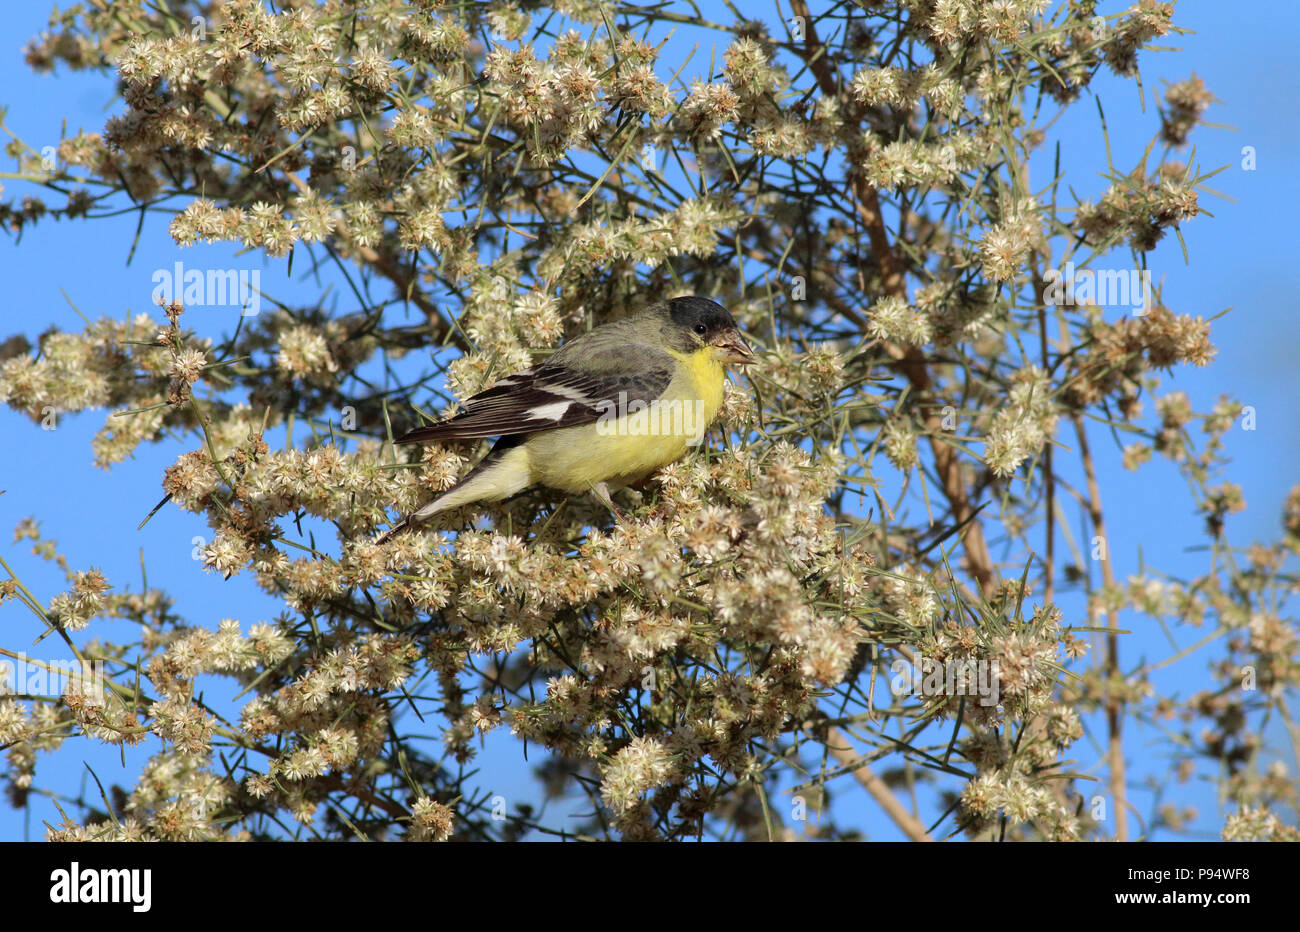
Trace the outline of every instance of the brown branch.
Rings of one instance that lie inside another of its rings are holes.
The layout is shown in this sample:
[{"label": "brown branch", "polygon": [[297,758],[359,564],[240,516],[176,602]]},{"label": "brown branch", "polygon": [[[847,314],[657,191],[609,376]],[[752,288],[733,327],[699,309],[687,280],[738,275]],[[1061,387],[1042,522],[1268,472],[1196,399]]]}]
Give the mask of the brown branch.
[{"label": "brown branch", "polygon": [[[1054,445],[1047,443],[1044,453],[1044,471],[1046,522],[1045,535],[1044,586],[1044,604],[1053,603],[1054,594],[1055,508]],[[1046,283],[1039,271],[1037,253],[1033,259],[1035,297],[1038,311],[1041,365],[1044,372],[1050,374],[1050,366],[1046,294]]]},{"label": "brown branch", "polygon": [[[967,524],[961,535],[966,566],[986,598],[992,595],[997,582],[982,525],[970,519],[974,511],[957,451],[939,438],[944,433],[940,407],[932,402],[923,408],[930,449],[945,497],[949,503],[954,525]],[[854,174],[852,185],[857,209],[879,269],[883,293],[906,299],[906,270],[891,245],[878,193],[861,174]],[[836,77],[820,40],[805,0],[791,0],[793,13],[805,21],[805,46],[802,54],[824,94],[835,97],[839,92]],[[924,403],[932,384],[925,356],[917,346],[905,348],[886,343],[884,348],[908,380],[917,396]],[[862,114],[858,107],[846,108],[846,122],[860,121]]]},{"label": "brown branch", "polygon": [[409,819],[410,813],[398,803],[380,796],[364,785],[348,785],[338,774],[328,774],[316,778],[316,784],[331,792],[339,792],[354,798],[368,807],[380,809],[391,818],[399,821]]},{"label": "brown branch", "polygon": [[935,841],[919,820],[907,810],[881,778],[853,752],[843,731],[837,728],[830,728],[827,733],[825,745],[831,756],[851,773],[910,840],[918,842],[931,842]]},{"label": "brown branch", "polygon": [[[1127,806],[1125,779],[1125,764],[1122,745],[1123,701],[1113,693],[1113,680],[1120,676],[1118,649],[1118,619],[1116,610],[1112,609],[1108,611],[1107,655],[1105,661],[1108,683],[1108,696],[1106,708],[1109,735],[1108,764],[1110,775],[1110,789],[1114,802],[1116,822],[1116,841],[1128,841]],[[1080,457],[1085,473],[1088,495],[1087,505],[1095,534],[1102,540],[1102,575],[1106,586],[1114,588],[1116,582],[1109,552],[1109,544],[1104,522],[1100,491],[1081,416],[1076,412],[1072,418],[1080,446]]]}]

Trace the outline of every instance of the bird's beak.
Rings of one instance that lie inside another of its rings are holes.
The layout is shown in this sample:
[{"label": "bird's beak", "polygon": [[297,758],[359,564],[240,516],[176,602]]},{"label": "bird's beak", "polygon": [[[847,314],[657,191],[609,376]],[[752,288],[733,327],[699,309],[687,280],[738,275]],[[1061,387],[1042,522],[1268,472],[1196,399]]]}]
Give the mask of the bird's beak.
[{"label": "bird's beak", "polygon": [[753,353],[740,334],[738,330],[730,329],[719,335],[713,342],[717,358],[724,363],[747,365],[757,362]]}]

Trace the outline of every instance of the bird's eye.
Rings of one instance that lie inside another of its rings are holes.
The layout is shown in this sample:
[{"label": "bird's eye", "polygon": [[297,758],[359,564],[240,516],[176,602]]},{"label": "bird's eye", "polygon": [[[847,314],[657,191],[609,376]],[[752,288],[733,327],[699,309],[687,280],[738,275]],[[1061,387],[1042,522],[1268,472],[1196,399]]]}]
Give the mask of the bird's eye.
[{"label": "bird's eye", "polygon": [[700,335],[704,335],[707,331],[707,327],[703,324],[698,324],[694,326],[694,332]]}]

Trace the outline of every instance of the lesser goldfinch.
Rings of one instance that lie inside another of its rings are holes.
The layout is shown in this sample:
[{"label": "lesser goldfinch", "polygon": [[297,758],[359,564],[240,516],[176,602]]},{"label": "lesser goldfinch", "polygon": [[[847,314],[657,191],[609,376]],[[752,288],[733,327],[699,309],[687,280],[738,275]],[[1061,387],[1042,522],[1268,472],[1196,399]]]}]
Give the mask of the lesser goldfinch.
[{"label": "lesser goldfinch", "polygon": [[499,437],[489,453],[460,482],[380,535],[379,543],[446,510],[479,501],[500,501],[536,483],[570,493],[593,492],[614,511],[609,491],[637,481],[681,457],[717,414],[723,399],[726,364],[751,364],[755,359],[728,310],[713,300],[691,295],[659,303],[631,317],[606,324],[566,343],[545,362],[500,380],[466,401],[464,411],[446,420],[412,430],[395,441],[401,443]]}]

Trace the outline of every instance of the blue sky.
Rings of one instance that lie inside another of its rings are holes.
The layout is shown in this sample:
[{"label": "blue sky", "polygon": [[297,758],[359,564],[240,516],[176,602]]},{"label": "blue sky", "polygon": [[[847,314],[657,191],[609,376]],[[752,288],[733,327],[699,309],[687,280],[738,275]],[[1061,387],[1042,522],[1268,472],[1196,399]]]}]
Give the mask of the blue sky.
[{"label": "blue sky", "polygon": [[[1232,307],[1213,327],[1219,357],[1207,370],[1178,369],[1164,386],[1184,389],[1201,412],[1226,392],[1257,408],[1258,429],[1229,434],[1230,478],[1243,486],[1248,510],[1229,519],[1229,537],[1238,545],[1277,537],[1280,503],[1300,475],[1294,466],[1300,453],[1295,399],[1300,379],[1291,357],[1300,343],[1300,326],[1293,309],[1300,271],[1291,252],[1300,199],[1294,180],[1300,66],[1292,48],[1300,13],[1286,0],[1251,3],[1249,20],[1237,4],[1200,0],[1179,4],[1175,22],[1195,34],[1164,40],[1182,50],[1142,56],[1146,112],[1133,84],[1104,76],[1092,86],[1105,105],[1114,162],[1123,170],[1135,164],[1159,123],[1149,92],[1196,72],[1221,101],[1206,118],[1234,129],[1200,129],[1193,135],[1197,160],[1204,169],[1231,166],[1210,182],[1225,198],[1201,200],[1212,214],[1183,226],[1190,261],[1185,264],[1176,238],[1167,238],[1149,261],[1169,308],[1208,318]],[[1,411],[0,553],[41,599],[63,590],[62,573],[11,542],[6,529],[34,514],[75,568],[100,567],[113,584],[139,589],[142,553],[151,581],[166,588],[192,623],[215,626],[223,617],[237,617],[245,628],[280,611],[246,579],[207,575],[192,557],[193,537],[208,534],[202,519],[172,507],[163,508],[141,532],[134,528],[160,498],[159,476],[190,443],[149,445],[108,473],[91,466],[90,439],[103,423],[102,413],[63,418],[51,432],[6,409]],[[147,219],[133,264],[126,267],[137,217],[126,214],[111,221],[44,223],[26,231],[22,243],[0,238],[0,278],[9,288],[0,339],[20,331],[33,339],[49,326],[79,330],[81,321],[62,292],[89,318],[151,312],[152,272],[174,263],[227,265],[233,250],[210,247],[177,250],[160,215]],[[1117,574],[1122,580],[1144,563],[1187,578],[1204,570],[1201,521],[1175,468],[1157,460],[1135,474],[1119,468],[1119,451],[1101,431],[1093,434]],[[8,106],[7,125],[35,148],[57,143],[61,127],[96,131],[121,105],[112,101],[112,79],[84,74],[33,75],[22,62],[21,47],[47,20],[44,2],[12,5],[0,21],[0,106]],[[83,784],[97,798],[86,761],[104,782],[126,783],[154,744],[128,754],[125,765],[117,754],[76,739],[44,766],[36,781],[74,794]],[[1061,124],[1069,183],[1083,197],[1104,191],[1106,155],[1093,103],[1084,100]],[[494,738],[482,758],[484,788],[515,800],[530,795],[521,757],[508,739]],[[1154,621],[1125,616],[1122,625],[1135,631],[1121,648],[1125,667],[1169,654],[1170,646]],[[1152,735],[1138,731],[1127,738],[1133,780],[1168,783],[1168,763]],[[1198,807],[1199,837],[1215,837],[1222,820],[1211,785],[1198,781],[1187,787],[1166,787],[1165,800]],[[897,831],[845,777],[835,794],[872,838],[897,838]],[[41,836],[41,819],[58,820],[52,804],[34,797],[29,816],[0,805],[0,840]],[[1159,686],[1185,696],[1212,683],[1206,669],[1212,647],[1160,674]],[[0,609],[1,646],[19,650],[40,632],[36,620],[12,602]],[[314,294],[311,281],[287,279],[283,262],[263,263],[263,289],[282,297]],[[1073,749],[1079,769],[1100,775],[1097,749],[1084,740]],[[753,5],[745,13],[776,25],[776,7]],[[28,651],[46,660],[59,656],[49,638]],[[1243,146],[1257,150],[1256,170],[1240,169]],[[705,13],[717,21],[730,21],[718,4],[705,4]],[[1174,635],[1184,647],[1206,632],[1186,631]],[[234,323],[213,318],[209,325],[214,337]],[[694,61],[706,67],[711,33]],[[26,191],[21,184],[5,180],[6,197]],[[1150,795],[1133,794],[1144,815]],[[1061,441],[1073,447],[1071,431],[1062,430]],[[684,35],[673,41],[689,51]]]}]

